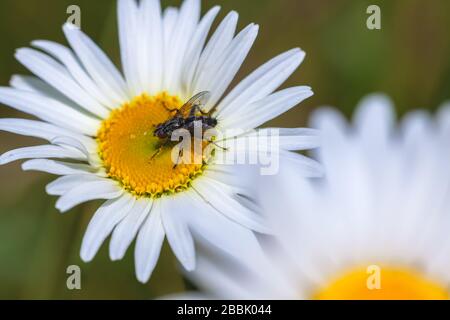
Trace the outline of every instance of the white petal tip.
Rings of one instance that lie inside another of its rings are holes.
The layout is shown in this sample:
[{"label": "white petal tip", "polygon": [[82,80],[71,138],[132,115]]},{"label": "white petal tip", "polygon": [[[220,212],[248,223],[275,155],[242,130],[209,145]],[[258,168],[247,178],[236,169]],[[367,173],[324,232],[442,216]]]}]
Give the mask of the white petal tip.
[{"label": "white petal tip", "polygon": [[217,13],[221,10],[221,6],[219,5],[217,5],[215,6],[208,11],[215,14]]},{"label": "white petal tip", "polygon": [[304,61],[306,54],[304,51],[299,48],[295,48],[293,58],[298,68],[298,66]]},{"label": "white petal tip", "polygon": [[68,22],[66,22],[63,24],[63,28],[69,30],[78,30],[78,27],[72,23]]},{"label": "white petal tip", "polygon": [[111,261],[118,261],[123,259],[125,255],[126,252],[122,250],[122,251],[115,250],[113,251],[110,250],[109,255]]},{"label": "white petal tip", "polygon": [[150,275],[141,274],[137,274],[136,276],[138,281],[143,284],[145,284],[149,281],[150,277]]},{"label": "white petal tip", "polygon": [[45,40],[33,40],[32,42],[31,40],[31,45],[33,46],[37,46],[37,47],[42,45],[48,42]]},{"label": "white petal tip", "polygon": [[16,83],[19,82],[20,82],[20,76],[18,75],[12,75],[9,81],[9,85],[12,87],[16,87]]},{"label": "white petal tip", "polygon": [[16,59],[20,61],[23,57],[24,54],[26,54],[26,48],[20,48],[15,51],[14,56]]},{"label": "white petal tip", "polygon": [[94,257],[94,255],[90,254],[87,253],[82,250],[80,254],[80,257],[83,262],[88,263],[92,261]]},{"label": "white petal tip", "polygon": [[49,195],[53,196],[57,196],[62,195],[54,189],[52,185],[47,185],[45,188],[46,193]]},{"label": "white petal tip", "polygon": [[229,17],[234,19],[238,19],[239,15],[237,11],[231,10],[233,11],[230,11],[228,15]]},{"label": "white petal tip", "polygon": [[182,263],[183,267],[187,272],[191,272],[195,270],[196,268],[196,264],[195,260],[191,261],[187,263],[187,262]]},{"label": "white petal tip", "polygon": [[304,51],[300,48],[298,47],[293,48],[292,50],[295,54],[306,55],[305,51]]},{"label": "white petal tip", "polygon": [[10,85],[12,85],[10,84],[18,79],[18,75],[17,74],[13,74],[10,79],[9,82]]},{"label": "white petal tip", "polygon": [[62,28],[64,33],[67,33],[73,31],[79,31],[80,29],[79,27],[72,23],[68,22],[65,22],[67,23],[64,23]]},{"label": "white petal tip", "polygon": [[26,161],[28,162],[24,162],[21,166],[21,167],[23,171],[28,171],[33,169],[32,165],[33,164],[29,162],[31,161]]},{"label": "white petal tip", "polygon": [[60,200],[58,200],[55,205],[56,209],[61,213],[62,213],[62,214],[67,212],[68,211],[74,207],[72,206],[68,206],[70,205],[60,203]]},{"label": "white petal tip", "polygon": [[22,48],[18,48],[15,50],[15,54],[29,50],[29,48],[25,47],[20,47]]},{"label": "white petal tip", "polygon": [[296,87],[296,93],[302,97],[303,99],[303,100],[308,98],[314,95],[314,93],[311,88],[312,87],[304,86],[298,86],[300,87]]},{"label": "white petal tip", "polygon": [[4,165],[10,163],[8,162],[12,162],[8,159],[10,157],[6,154],[4,154],[0,156],[0,165]]},{"label": "white petal tip", "polygon": [[63,214],[67,212],[68,211],[61,208],[56,207],[56,208],[59,212],[59,213]]},{"label": "white petal tip", "polygon": [[113,261],[118,261],[122,259],[121,257],[113,256],[110,255],[110,260]]}]

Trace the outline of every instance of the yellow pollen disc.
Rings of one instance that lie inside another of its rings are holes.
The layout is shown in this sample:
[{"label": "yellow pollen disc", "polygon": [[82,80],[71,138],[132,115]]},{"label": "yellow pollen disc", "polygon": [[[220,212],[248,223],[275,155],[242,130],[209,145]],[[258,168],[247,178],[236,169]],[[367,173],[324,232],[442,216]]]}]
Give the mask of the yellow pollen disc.
[{"label": "yellow pollen disc", "polygon": [[342,275],[317,292],[313,297],[314,299],[325,300],[445,300],[449,298],[448,292],[445,287],[435,282],[412,270],[400,268],[387,268],[381,267],[372,271],[365,268],[357,268]]},{"label": "yellow pollen disc", "polygon": [[157,153],[163,143],[162,139],[154,136],[155,126],[166,121],[174,116],[174,111],[169,111],[181,107],[183,103],[179,98],[165,93],[154,96],[143,95],[113,111],[108,119],[104,120],[97,135],[97,140],[99,148],[99,154],[109,177],[120,182],[124,188],[137,196],[152,197],[158,197],[162,195],[182,191],[189,187],[190,182],[204,170],[205,164],[189,164],[179,163],[175,168],[171,155],[173,147],[179,142],[170,142]]}]

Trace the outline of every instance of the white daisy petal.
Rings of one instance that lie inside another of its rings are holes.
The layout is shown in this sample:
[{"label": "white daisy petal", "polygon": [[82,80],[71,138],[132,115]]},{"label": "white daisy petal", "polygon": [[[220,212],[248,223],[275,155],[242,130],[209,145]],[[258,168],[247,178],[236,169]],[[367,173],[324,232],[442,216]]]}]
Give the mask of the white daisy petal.
[{"label": "white daisy petal", "polygon": [[62,103],[75,109],[79,109],[80,107],[76,105],[73,101],[68,98],[59,91],[51,86],[47,83],[40,79],[34,76],[18,75],[13,75],[10,80],[10,86],[20,90],[32,92],[58,101]]},{"label": "white daisy petal", "polygon": [[302,86],[300,87],[293,87],[276,92],[239,110],[235,110],[228,118],[221,119],[222,125],[229,128],[252,129],[257,127],[274,118],[287,111],[309,97],[313,95],[311,88]]},{"label": "white daisy petal", "polygon": [[[22,119],[0,119],[0,130],[8,131],[23,135],[32,136],[54,142],[54,139],[69,139],[73,141],[77,141],[90,150],[96,150],[97,146],[95,141],[89,137],[73,131],[61,128],[44,122]],[[11,78],[10,85],[13,87],[22,90],[29,91],[49,97],[77,109],[78,107],[59,92],[41,80],[33,76],[25,76],[15,75]]]},{"label": "white daisy petal", "polygon": [[64,67],[48,56],[38,51],[27,48],[21,48],[23,49],[18,49],[15,56],[21,63],[47,83],[62,93],[78,105],[88,111],[100,117],[105,117],[108,115],[108,111],[97,101],[84,91],[80,85],[75,81]]},{"label": "white daisy petal", "polygon": [[[232,187],[236,194],[247,195],[249,190],[249,179],[240,179],[245,176],[246,172],[250,180],[253,174],[257,174],[253,171],[250,175],[248,172],[255,168],[249,168],[252,166],[245,166],[245,169],[240,170],[234,166],[213,164],[215,166],[211,166],[208,171],[203,174],[210,179],[220,181],[227,185]],[[233,168],[235,170],[226,170]]]},{"label": "white daisy petal", "polygon": [[12,76],[9,83],[11,87],[25,91],[37,92],[46,95],[50,96],[54,99],[53,94],[58,95],[58,98],[62,99],[66,99],[66,101],[70,101],[58,91],[46,83],[42,80],[35,76],[25,75],[19,75],[17,74]]},{"label": "white daisy petal", "polygon": [[104,181],[104,178],[100,177],[97,175],[86,172],[81,174],[74,174],[62,176],[56,179],[50,183],[46,186],[46,192],[50,195],[55,195],[60,196],[68,192],[83,183],[88,182],[100,181]]},{"label": "white daisy petal", "polygon": [[139,281],[143,283],[147,282],[151,275],[155,267],[160,254],[165,235],[164,228],[161,219],[161,206],[160,201],[155,201],[151,211],[139,232],[136,242],[135,251],[135,260],[136,274]]},{"label": "white daisy petal", "polygon": [[[193,214],[190,216],[188,221],[189,227],[197,237],[205,240],[231,255],[241,254],[254,256],[262,254],[255,249],[259,247],[258,241],[252,232],[224,216],[211,211],[209,207],[200,196],[192,192],[187,192],[189,206],[192,210]],[[251,247],[251,250],[244,252],[243,250]],[[242,247],[242,242],[249,245]]]},{"label": "white daisy petal", "polygon": [[47,53],[52,55],[56,58],[61,61],[73,77],[82,88],[94,98],[106,107],[110,108],[114,106],[114,101],[110,99],[99,89],[97,85],[85,71],[77,60],[72,51],[68,48],[55,42],[43,40],[32,41],[32,45],[47,52]]},{"label": "white daisy petal", "polygon": [[[360,135],[355,135],[360,142],[355,142],[363,148],[367,150],[365,154],[368,158],[374,174],[381,174],[385,170],[379,159],[386,156],[386,152],[388,152],[388,148],[395,122],[395,118],[392,103],[386,96],[374,94],[363,99],[354,115],[355,129]],[[366,143],[370,139],[372,145],[368,145]]]},{"label": "white daisy petal", "polygon": [[99,249],[101,245],[111,232],[117,223],[119,223],[127,214],[135,201],[134,197],[125,194],[121,197],[111,200],[106,201],[97,211],[91,220],[83,239],[80,255],[83,261],[87,262],[91,261]]},{"label": "white daisy petal", "polygon": [[174,32],[178,18],[179,13],[178,9],[171,7],[167,7],[164,12],[163,19],[163,39],[164,45],[163,60],[164,64],[163,83],[163,88],[169,88],[170,82],[170,77],[167,75],[166,70],[174,67],[170,65],[173,64],[173,59],[169,59],[170,53],[173,49],[172,40],[172,36]]},{"label": "white daisy petal", "polygon": [[110,180],[106,179],[102,181],[91,181],[83,183],[77,186],[69,191],[59,198],[56,203],[56,207],[60,212],[65,212],[82,203],[93,200],[100,199],[114,199],[120,197],[124,191],[117,184]]},{"label": "white daisy petal", "polygon": [[211,37],[201,55],[197,68],[194,79],[191,86],[192,90],[196,89],[198,86],[199,78],[204,76],[203,74],[214,67],[217,60],[222,55],[233,39],[234,33],[235,33],[238,19],[238,15],[236,12],[232,11],[225,17]]},{"label": "white daisy petal", "polygon": [[69,23],[65,23],[63,29],[68,41],[85,68],[93,79],[103,91],[107,95],[114,101],[116,105],[120,105],[130,99],[125,82],[123,78],[116,68],[101,49],[88,37],[80,30]]},{"label": "white daisy petal", "polygon": [[188,277],[201,288],[206,288],[206,293],[208,293],[212,299],[217,299],[217,296],[224,299],[236,299],[236,297],[243,299],[252,299],[252,292],[248,292],[247,288],[243,287],[241,282],[226,269],[222,268],[216,263],[202,256],[198,260],[198,269]]},{"label": "white daisy petal", "polygon": [[64,136],[58,136],[51,140],[52,144],[58,145],[58,146],[74,148],[80,152],[85,155],[85,159],[89,158],[90,152],[87,150],[94,151],[95,153],[96,145],[96,144],[94,140],[90,138],[86,137],[83,141],[83,143],[79,140],[69,136],[70,137]]},{"label": "white daisy petal", "polygon": [[212,207],[232,220],[252,230],[263,233],[270,233],[270,229],[265,226],[263,217],[253,212],[246,208],[229,194],[224,194],[224,191],[230,188],[218,181],[214,181],[204,177],[199,181],[193,181],[193,187],[202,197],[204,201],[212,206]]},{"label": "white daisy petal", "polygon": [[31,92],[21,91],[16,89],[6,88],[0,88],[0,102],[8,105],[16,109],[33,115],[41,119],[65,128],[81,133],[89,135],[95,135],[100,123],[98,120],[83,114],[55,100],[41,96]]},{"label": "white daisy petal", "polygon": [[237,110],[261,99],[272,93],[296,70],[303,60],[305,56],[304,52],[297,48],[279,55],[266,63],[257,69],[243,80],[222,100],[217,108],[217,117],[224,118]]},{"label": "white daisy petal", "polygon": [[[363,99],[354,116],[354,120],[357,128],[363,136],[361,136],[363,140],[366,134],[383,134],[387,135],[393,127],[395,119],[391,100],[385,96],[376,94],[373,94]],[[387,139],[389,137],[383,137],[383,140]],[[374,138],[375,142],[380,139]]]},{"label": "white daisy petal", "polygon": [[140,42],[138,30],[138,8],[135,0],[119,0],[117,6],[119,30],[119,37],[120,43],[122,64],[126,80],[129,85],[130,92],[134,95],[140,94],[143,90],[140,77],[140,72],[139,68],[143,67],[140,59],[136,59],[142,49]]},{"label": "white daisy petal", "polygon": [[113,261],[122,259],[131,243],[136,236],[139,229],[145,220],[149,213],[151,209],[153,201],[149,199],[137,199],[127,215],[115,228],[110,242],[109,253],[110,257]]},{"label": "white daisy petal", "polygon": [[176,92],[180,90],[182,71],[182,62],[192,38],[200,16],[200,0],[185,0],[180,8],[176,23],[171,33],[170,49],[165,54],[165,60],[167,63],[165,71],[166,86],[168,90]]},{"label": "white daisy petal", "polygon": [[320,177],[324,175],[323,165],[317,161],[301,154],[283,150],[279,153],[282,160],[289,161],[298,166],[299,173],[300,171],[304,177]]},{"label": "white daisy petal", "polygon": [[[245,144],[229,144],[230,140],[220,142],[220,145],[227,150],[222,150],[216,149],[217,159],[233,159],[237,162],[237,159],[253,159],[260,165],[259,168],[267,168],[269,176],[279,171],[277,169],[283,166],[283,161],[298,165],[303,177],[320,177],[324,174],[322,165],[317,161],[303,155],[289,151],[288,150],[292,145],[285,144],[283,149],[283,143],[280,143],[280,149],[270,150],[271,146],[258,144],[246,146]],[[272,169],[267,167],[278,163],[278,167],[274,166]],[[223,153],[234,153],[232,157]],[[311,145],[317,146],[314,142]],[[268,163],[264,163],[261,161],[267,161]],[[299,145],[294,144],[297,148]],[[272,170],[276,170],[276,172],[272,172]],[[240,138],[235,141],[241,140]]]},{"label": "white daisy petal", "polygon": [[62,136],[66,136],[72,137],[75,139],[81,139],[83,136],[72,131],[58,127],[54,125],[39,121],[33,120],[22,119],[8,118],[0,119],[0,130],[10,132],[21,135],[34,137],[43,139],[49,141],[51,141],[57,137]]},{"label": "white daisy petal", "polygon": [[45,159],[35,159],[27,161],[22,164],[22,169],[25,171],[40,171],[45,172],[56,175],[67,175],[78,174],[93,173],[97,170],[86,164],[70,163],[64,162]]},{"label": "white daisy petal", "polygon": [[27,147],[13,150],[5,153],[0,156],[0,166],[17,160],[26,159],[51,158],[55,158],[79,160],[86,160],[86,156],[78,150],[72,149],[68,149],[53,145],[43,145],[39,146]]},{"label": "white daisy petal", "polygon": [[[281,150],[305,150],[319,147],[321,139],[319,130],[306,128],[264,128],[249,132],[248,134],[233,136],[236,132],[216,140],[217,144],[230,149],[243,151],[248,150],[259,151],[264,152],[272,147],[270,144],[273,143],[273,147],[279,148],[279,150],[271,150],[274,152]],[[255,141],[255,144],[248,145],[249,143]]]},{"label": "white daisy petal", "polygon": [[[313,113],[310,120],[311,126],[321,131],[321,145],[325,147],[315,154],[317,159],[326,166],[330,166],[330,173],[333,174],[342,173],[342,170],[338,169],[346,166],[347,157],[343,157],[342,161],[338,164],[337,157],[331,155],[339,154],[337,150],[343,150],[347,151],[348,141],[347,135],[349,130],[347,127],[347,122],[343,115],[329,107],[322,107]],[[331,162],[326,161],[331,158],[335,159]],[[346,152],[342,152],[342,156],[346,154]]]},{"label": "white daisy petal", "polygon": [[279,138],[279,145],[281,149],[288,150],[306,150],[315,148],[319,147],[320,143],[320,131],[315,129],[305,128],[265,128],[257,130],[257,134],[260,136],[270,136],[272,132],[278,134]]},{"label": "white daisy petal", "polygon": [[168,242],[176,256],[186,270],[191,272],[195,267],[195,249],[194,242],[185,217],[187,196],[183,193],[181,193],[162,203],[163,207],[162,214],[162,220]]},{"label": "white daisy petal", "polygon": [[92,167],[100,170],[103,166],[100,156],[97,151],[98,146],[95,140],[94,140],[89,137],[82,137],[82,139],[77,139],[69,136],[62,136],[64,137],[59,136],[51,140],[52,144],[60,146],[64,148],[74,149],[78,151],[84,155],[84,160],[89,163]]},{"label": "white daisy petal", "polygon": [[215,6],[206,13],[199,24],[191,42],[189,52],[185,55],[183,64],[184,70],[182,76],[182,82],[184,86],[184,92],[191,92],[192,90],[191,86],[199,61],[206,39],[212,24],[218,13],[220,9],[220,6]]},{"label": "white daisy petal", "polygon": [[211,91],[211,97],[204,109],[208,110],[216,104],[230,84],[247,56],[257,36],[259,27],[253,24],[250,24],[235,37],[223,53],[216,60],[212,68],[205,70],[200,75],[196,87],[195,92],[207,91]]},{"label": "white daisy petal", "polygon": [[142,42],[143,48],[141,54],[142,58],[140,59],[144,64],[140,66],[141,74],[141,81],[144,89],[152,94],[156,94],[162,90],[163,68],[163,52],[164,48],[162,18],[160,0],[141,0],[141,14],[142,28],[141,32],[144,39]]}]

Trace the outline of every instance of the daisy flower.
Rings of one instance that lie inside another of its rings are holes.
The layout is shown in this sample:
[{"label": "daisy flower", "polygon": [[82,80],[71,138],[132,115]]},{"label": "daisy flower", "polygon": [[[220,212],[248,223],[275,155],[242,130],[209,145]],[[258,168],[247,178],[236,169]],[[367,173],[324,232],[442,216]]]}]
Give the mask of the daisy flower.
[{"label": "daisy flower", "polygon": [[[172,145],[164,145],[154,131],[157,126],[166,122],[191,97],[202,92],[209,92],[209,99],[202,109],[217,121],[217,129],[223,132],[228,128],[240,128],[248,132],[291,108],[312,95],[310,87],[300,86],[274,92],[296,69],[305,57],[301,49],[293,49],[274,58],[257,69],[224,95],[247,55],[258,33],[258,26],[252,23],[235,35],[238,18],[237,12],[229,12],[207,41],[211,26],[220,9],[215,6],[200,18],[200,0],[185,0],[179,9],[170,7],[162,11],[159,0],[118,0],[118,16],[122,74],[95,43],[77,27],[71,24],[64,25],[63,30],[70,47],[44,40],[32,41],[33,48],[17,49],[16,58],[36,76],[14,75],[9,86],[0,88],[0,102],[34,116],[40,120],[0,119],[0,130],[45,139],[50,143],[10,151],[0,157],[1,165],[20,159],[32,159],[22,163],[23,170],[35,170],[61,176],[46,187],[47,194],[60,196],[55,206],[63,213],[84,202],[96,199],[106,200],[91,219],[82,243],[81,256],[84,261],[91,261],[106,238],[111,234],[109,253],[112,260],[121,259],[135,237],[135,262],[137,278],[143,283],[148,280],[157,262],[162,244],[166,237],[177,258],[187,270],[195,269],[195,253],[193,236],[195,232],[215,243],[223,241],[210,232],[210,225],[232,221],[246,229],[259,232],[269,232],[261,216],[255,213],[246,197],[248,193],[244,176],[237,176],[234,166],[216,164],[208,159],[199,163],[181,163],[175,166],[171,158]],[[318,139],[315,131],[307,129],[280,130],[280,154],[304,165],[306,175],[315,175],[321,170],[315,162],[289,151],[315,147]],[[216,150],[213,154],[247,151],[234,148],[218,148],[219,140],[205,142]],[[227,141],[234,136],[223,136],[222,140]]]},{"label": "daisy flower", "polygon": [[[200,255],[197,270],[189,275],[193,281],[215,297],[237,299],[448,299],[450,292],[450,106],[442,108],[434,119],[423,111],[412,112],[404,117],[400,125],[396,128],[394,110],[387,97],[374,95],[365,99],[357,110],[352,126],[347,123],[343,116],[333,109],[321,109],[313,116],[314,124],[322,132],[322,146],[316,155],[324,167],[325,177],[317,179],[300,179],[294,167],[290,168],[290,173],[278,178],[272,185],[272,193],[263,190],[264,206],[276,235],[276,241],[262,241],[264,252],[254,250],[239,239],[233,239],[241,245],[243,251],[239,259],[215,261],[223,254]],[[275,196],[273,190],[279,190]]]}]

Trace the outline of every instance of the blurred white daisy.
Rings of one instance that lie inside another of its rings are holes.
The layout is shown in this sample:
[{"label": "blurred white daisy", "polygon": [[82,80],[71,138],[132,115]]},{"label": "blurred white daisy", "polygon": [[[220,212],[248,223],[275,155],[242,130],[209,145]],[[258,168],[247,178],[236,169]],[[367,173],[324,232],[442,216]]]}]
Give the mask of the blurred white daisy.
[{"label": "blurred white daisy", "polygon": [[[36,49],[26,48],[18,49],[15,57],[37,77],[15,75],[11,81],[11,87],[0,88],[0,102],[36,117],[41,120],[0,119],[0,130],[46,139],[50,144],[22,148],[8,152],[0,157],[1,164],[20,159],[33,159],[23,163],[23,170],[36,170],[62,176],[47,186],[48,194],[60,196],[55,206],[63,213],[83,202],[96,199],[108,200],[95,212],[82,242],[81,256],[84,261],[92,260],[104,240],[112,233],[109,252],[112,260],[121,259],[136,236],[135,261],[137,278],[143,282],[148,280],[159,257],[161,246],[166,236],[171,247],[178,259],[188,271],[195,268],[195,253],[192,232],[196,232],[213,242],[222,241],[210,231],[210,226],[228,219],[256,232],[268,232],[260,216],[239,201],[246,194],[244,177],[235,177],[234,166],[203,163],[174,165],[171,159],[171,147],[165,147],[153,158],[160,145],[159,138],[154,135],[155,126],[169,119],[186,100],[199,92],[210,91],[210,98],[203,111],[215,110],[212,116],[217,119],[220,130],[232,127],[250,130],[286,111],[312,95],[310,88],[302,86],[274,92],[296,69],[305,57],[301,49],[293,49],[274,58],[253,72],[224,97],[223,96],[247,55],[257,35],[258,25],[250,24],[235,36],[238,14],[230,11],[206,43],[206,39],[219,8],[215,6],[200,19],[200,0],[185,0],[180,8],[169,7],[162,12],[159,0],[118,0],[118,17],[123,76],[98,46],[74,25],[66,24],[63,29],[71,48],[53,42],[40,40],[31,43]],[[318,140],[314,129],[289,129],[281,132],[280,141],[283,155],[305,165],[305,175],[315,175],[320,171],[316,162],[286,150],[299,150],[316,146]],[[216,152],[233,152],[219,148]]]},{"label": "blurred white daisy", "polygon": [[332,109],[321,109],[313,117],[315,126],[323,131],[322,147],[316,154],[324,166],[325,178],[300,180],[294,168],[273,183],[269,194],[267,185],[263,187],[264,208],[268,212],[278,241],[263,241],[266,254],[251,249],[253,245],[234,238],[243,251],[240,258],[215,260],[223,256],[218,254],[200,255],[197,270],[189,275],[194,282],[214,297],[254,299],[448,299],[450,291],[450,107],[442,107],[434,120],[422,110],[406,115],[397,129],[394,125],[395,117],[390,101],[384,96],[375,95],[365,99],[357,111],[352,125],[348,125],[342,115]]}]

